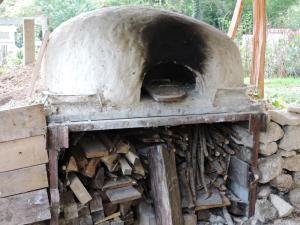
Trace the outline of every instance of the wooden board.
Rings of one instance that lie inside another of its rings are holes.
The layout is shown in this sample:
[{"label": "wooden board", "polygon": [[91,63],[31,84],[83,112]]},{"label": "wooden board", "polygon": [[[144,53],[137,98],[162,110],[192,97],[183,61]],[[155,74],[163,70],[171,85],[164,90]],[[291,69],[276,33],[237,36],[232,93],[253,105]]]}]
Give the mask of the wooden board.
[{"label": "wooden board", "polygon": [[50,213],[50,209],[49,202],[46,189],[41,189],[43,190],[39,190],[22,194],[12,196],[5,198],[0,198],[0,225],[19,225],[28,224],[49,219],[51,217]]},{"label": "wooden board", "polygon": [[149,159],[149,168],[152,191],[156,215],[156,219],[157,225],[184,225],[182,213],[178,179],[176,169],[175,154],[173,149],[169,149],[163,145],[159,145],[151,148],[151,153]]},{"label": "wooden board", "polygon": [[0,172],[4,172],[8,171],[36,165],[43,164],[48,162],[48,157],[46,149],[46,142],[44,136],[36,136],[34,137],[30,137],[28,138],[11,141],[0,143]]},{"label": "wooden board", "polygon": [[0,111],[0,142],[9,141],[34,136],[41,135],[46,133],[46,121],[44,109],[44,105],[33,105],[35,106],[30,106],[18,108],[7,110]]},{"label": "wooden board", "polygon": [[43,188],[48,187],[48,183],[46,167],[44,163],[43,165],[34,166],[7,172],[0,173],[0,198],[4,197],[31,191]]}]

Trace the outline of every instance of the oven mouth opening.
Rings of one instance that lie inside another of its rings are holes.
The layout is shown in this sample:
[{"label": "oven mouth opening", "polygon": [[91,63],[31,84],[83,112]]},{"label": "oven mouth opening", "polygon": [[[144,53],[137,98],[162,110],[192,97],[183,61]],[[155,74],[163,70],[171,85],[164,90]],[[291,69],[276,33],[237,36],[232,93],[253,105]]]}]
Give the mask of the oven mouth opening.
[{"label": "oven mouth opening", "polygon": [[187,66],[173,62],[164,62],[151,67],[145,74],[142,86],[141,96],[141,100],[147,98],[151,98],[159,102],[174,102],[182,100],[188,95],[190,91],[194,89],[196,85],[196,76],[194,72]]}]

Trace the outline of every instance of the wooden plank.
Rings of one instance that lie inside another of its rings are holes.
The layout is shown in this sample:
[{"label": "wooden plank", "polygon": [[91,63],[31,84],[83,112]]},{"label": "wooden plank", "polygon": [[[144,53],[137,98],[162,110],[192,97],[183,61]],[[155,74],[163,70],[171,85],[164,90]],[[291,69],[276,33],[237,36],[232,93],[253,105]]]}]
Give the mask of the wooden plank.
[{"label": "wooden plank", "polygon": [[33,137],[28,138],[11,141],[0,143],[0,172],[4,172],[8,171],[41,164],[48,162],[48,154],[47,156],[45,137],[43,136],[37,136]]},{"label": "wooden plank", "polygon": [[135,200],[141,198],[141,193],[137,190],[131,186],[129,187],[125,187],[113,189],[106,191],[106,195],[107,195],[112,204],[116,204],[130,201]]},{"label": "wooden plank", "polygon": [[151,153],[149,159],[149,168],[151,184],[156,215],[156,219],[157,225],[183,225],[183,218],[182,213],[178,179],[176,169],[175,154],[173,150],[169,149],[163,145],[159,145],[151,148]]},{"label": "wooden plank", "polygon": [[70,178],[70,188],[73,192],[79,201],[83,204],[85,204],[91,200],[92,198],[82,183],[76,175],[71,175]]},{"label": "wooden plank", "polygon": [[46,166],[44,164],[42,165],[34,166],[7,172],[0,173],[0,198],[4,197],[31,191],[48,187],[48,183]]},{"label": "wooden plank", "polygon": [[33,136],[42,135],[46,133],[46,121],[44,107],[41,103],[40,105],[36,105],[0,111],[0,142],[10,141],[12,140],[30,137]]},{"label": "wooden plank", "polygon": [[12,196],[5,198],[0,198],[0,225],[19,225],[28,224],[41,221],[50,219],[51,215],[50,214],[48,197],[46,188],[41,190],[39,190],[22,194]]},{"label": "wooden plank", "polygon": [[231,39],[235,39],[238,27],[239,26],[242,15],[243,7],[243,0],[237,0],[234,12],[230,26],[228,31],[228,35]]},{"label": "wooden plank", "polygon": [[251,114],[255,114],[260,113],[257,111],[251,111],[244,113],[226,113],[212,114],[198,115],[172,116],[150,117],[133,118],[125,119],[110,119],[90,121],[73,122],[69,122],[61,124],[49,124],[49,127],[57,127],[63,125],[68,126],[70,132],[86,131],[99,130],[113,129],[136,128],[156,127],[161,126],[170,126],[190,124],[210,123],[215,122],[221,122],[244,121],[249,120]]},{"label": "wooden plank", "polygon": [[262,99],[264,96],[264,83],[265,63],[266,41],[266,0],[253,0],[253,26],[254,24],[253,31],[253,51],[252,64],[250,80],[251,84],[256,86],[259,90],[259,95]]}]

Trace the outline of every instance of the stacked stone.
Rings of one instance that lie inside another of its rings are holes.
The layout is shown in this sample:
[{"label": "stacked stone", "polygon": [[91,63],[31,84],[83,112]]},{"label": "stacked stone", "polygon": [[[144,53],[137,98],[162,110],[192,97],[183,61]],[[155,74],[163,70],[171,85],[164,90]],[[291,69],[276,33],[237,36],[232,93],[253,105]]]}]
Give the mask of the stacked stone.
[{"label": "stacked stone", "polygon": [[294,215],[290,219],[292,213],[300,215],[300,105],[292,105],[286,110],[277,110],[269,111],[270,118],[266,132],[262,132],[260,136],[260,147],[259,170],[260,176],[256,207],[255,218],[262,223],[273,224],[299,224],[300,220],[295,219]]}]

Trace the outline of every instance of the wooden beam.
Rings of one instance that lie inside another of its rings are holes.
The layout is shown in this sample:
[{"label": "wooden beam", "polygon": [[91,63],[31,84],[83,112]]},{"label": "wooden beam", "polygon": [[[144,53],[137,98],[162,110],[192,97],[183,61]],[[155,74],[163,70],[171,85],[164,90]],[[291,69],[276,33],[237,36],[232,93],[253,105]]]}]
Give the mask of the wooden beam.
[{"label": "wooden beam", "polygon": [[24,65],[27,65],[33,63],[35,60],[35,27],[34,29],[35,24],[34,19],[24,19],[23,28],[23,38],[24,48],[24,52],[23,57],[24,55],[23,61]]},{"label": "wooden beam", "polygon": [[173,150],[169,149],[163,145],[152,147],[151,152],[149,159],[149,166],[151,185],[156,215],[156,219],[157,225],[183,225],[183,219],[181,207],[181,202],[179,188],[179,184],[176,169],[175,154]]},{"label": "wooden beam", "polygon": [[228,36],[232,39],[235,39],[238,27],[239,26],[242,15],[243,7],[243,0],[237,0],[235,8],[232,19],[228,32]]},{"label": "wooden beam", "polygon": [[253,85],[259,90],[259,95],[262,99],[264,96],[264,84],[265,62],[266,40],[266,0],[253,0],[253,52],[251,73],[250,82]]}]

